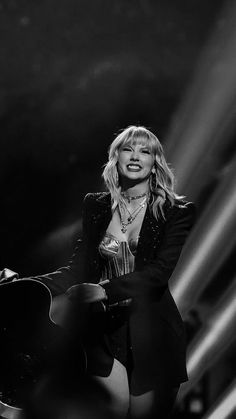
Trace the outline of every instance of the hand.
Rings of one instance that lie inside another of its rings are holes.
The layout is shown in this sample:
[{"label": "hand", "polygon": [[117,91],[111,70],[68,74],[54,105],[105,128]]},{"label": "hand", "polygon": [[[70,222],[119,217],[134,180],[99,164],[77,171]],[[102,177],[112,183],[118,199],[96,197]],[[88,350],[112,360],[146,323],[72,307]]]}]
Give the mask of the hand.
[{"label": "hand", "polygon": [[107,296],[105,291],[103,287],[98,284],[88,283],[84,283],[76,285],[75,285],[69,288],[66,292],[66,293],[68,297],[71,301],[76,300],[76,302],[87,303],[101,302],[102,301],[107,300]]}]

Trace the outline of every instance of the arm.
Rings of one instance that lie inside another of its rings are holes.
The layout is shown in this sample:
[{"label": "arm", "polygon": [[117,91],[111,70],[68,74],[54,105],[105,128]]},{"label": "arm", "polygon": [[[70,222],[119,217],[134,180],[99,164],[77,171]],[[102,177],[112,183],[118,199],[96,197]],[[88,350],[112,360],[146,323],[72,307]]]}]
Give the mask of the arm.
[{"label": "arm", "polygon": [[137,299],[147,298],[151,300],[158,300],[166,289],[168,285],[168,281],[172,274],[180,256],[182,248],[193,224],[195,216],[195,207],[192,202],[180,207],[173,207],[166,221],[164,236],[156,257],[155,259],[141,269],[117,278],[109,283],[104,285],[108,298],[108,302],[111,304],[115,302],[130,298]]},{"label": "arm", "polygon": [[86,232],[89,231],[87,227],[89,222],[87,212],[88,195],[85,196],[83,203],[82,218],[83,219],[82,226],[82,233],[83,239],[78,239],[74,252],[67,266],[59,268],[59,269],[51,273],[30,277],[30,279],[34,279],[38,280],[46,285],[50,290],[53,296],[55,296],[63,293],[70,287],[76,284],[83,283],[85,276],[85,266],[87,247],[87,236]]},{"label": "arm", "polygon": [[104,290],[101,285],[95,284],[85,283],[86,278],[85,271],[88,253],[88,245],[89,225],[90,223],[88,207],[90,199],[94,194],[87,194],[84,199],[83,204],[83,240],[78,239],[74,252],[67,266],[60,268],[53,272],[46,274],[28,277],[29,278],[19,278],[18,274],[8,269],[0,270],[0,283],[9,282],[13,280],[32,279],[39,281],[46,285],[50,290],[53,297],[55,297],[66,292],[66,296],[71,300],[76,300],[79,302],[83,302],[87,303],[101,301],[105,300],[107,298]]},{"label": "arm", "polygon": [[[77,241],[77,245],[75,248],[74,253],[67,266],[61,268],[51,273],[23,278],[19,278],[19,274],[5,267],[0,273],[0,285],[9,282],[22,280],[27,279],[27,280],[34,279],[41,282],[47,286],[50,290],[53,296],[59,295],[67,290],[71,286],[82,282],[82,265],[84,258],[84,246],[82,240],[78,239]],[[75,260],[79,259],[79,261]]]},{"label": "arm", "polygon": [[53,272],[46,274],[30,277],[30,279],[35,279],[45,284],[50,290],[53,296],[55,296],[64,293],[68,288],[72,286],[83,282],[83,273],[84,253],[85,247],[83,241],[79,239],[76,246],[72,257],[69,262],[67,266],[60,268]]}]

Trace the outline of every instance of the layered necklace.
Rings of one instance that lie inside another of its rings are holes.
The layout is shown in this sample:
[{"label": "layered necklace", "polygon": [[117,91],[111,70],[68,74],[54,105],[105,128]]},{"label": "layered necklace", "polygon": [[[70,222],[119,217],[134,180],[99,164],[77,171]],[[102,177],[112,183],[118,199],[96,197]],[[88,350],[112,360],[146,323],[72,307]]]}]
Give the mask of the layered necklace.
[{"label": "layered necklace", "polygon": [[135,196],[131,196],[127,195],[123,192],[120,194],[124,197],[123,198],[127,200],[129,204],[132,200],[135,200],[141,198],[145,196],[145,197],[147,196],[147,192],[144,192],[143,194]]},{"label": "layered necklace", "polygon": [[[125,201],[123,206],[123,204],[119,205],[120,214],[121,230],[122,233],[126,233],[128,226],[129,225],[133,222],[141,211],[145,206],[147,201],[147,194],[146,192],[142,194],[137,196],[132,197],[124,194],[123,192],[122,195],[128,202],[129,203],[133,200],[135,200],[144,197],[144,198],[132,212],[131,213],[127,206]],[[128,212],[128,216],[126,222],[125,220],[125,216]]]}]

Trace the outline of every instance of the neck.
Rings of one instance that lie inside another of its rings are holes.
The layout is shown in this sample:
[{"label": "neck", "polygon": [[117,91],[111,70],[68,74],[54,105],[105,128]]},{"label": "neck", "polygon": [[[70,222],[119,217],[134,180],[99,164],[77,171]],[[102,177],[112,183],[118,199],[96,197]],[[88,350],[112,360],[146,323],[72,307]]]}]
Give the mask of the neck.
[{"label": "neck", "polygon": [[121,191],[125,193],[126,195],[131,197],[134,196],[141,195],[148,192],[149,190],[149,185],[148,181],[144,181],[146,182],[143,182],[135,184],[125,184],[121,186]]}]

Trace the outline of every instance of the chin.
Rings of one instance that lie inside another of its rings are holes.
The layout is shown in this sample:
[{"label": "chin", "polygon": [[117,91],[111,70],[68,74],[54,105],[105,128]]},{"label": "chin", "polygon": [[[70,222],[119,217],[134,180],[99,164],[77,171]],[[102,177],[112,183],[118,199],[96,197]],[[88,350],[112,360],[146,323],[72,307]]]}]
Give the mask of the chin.
[{"label": "chin", "polygon": [[142,177],[141,177],[135,173],[130,174],[126,175],[127,180],[128,179],[139,180],[141,181],[145,179]]},{"label": "chin", "polygon": [[126,181],[130,182],[131,183],[136,184],[141,183],[145,181],[145,178],[141,178],[133,176],[129,176],[131,177],[126,177]]}]

